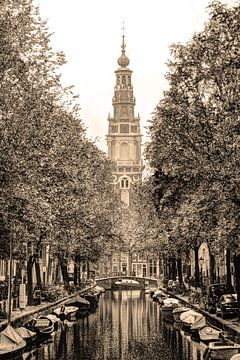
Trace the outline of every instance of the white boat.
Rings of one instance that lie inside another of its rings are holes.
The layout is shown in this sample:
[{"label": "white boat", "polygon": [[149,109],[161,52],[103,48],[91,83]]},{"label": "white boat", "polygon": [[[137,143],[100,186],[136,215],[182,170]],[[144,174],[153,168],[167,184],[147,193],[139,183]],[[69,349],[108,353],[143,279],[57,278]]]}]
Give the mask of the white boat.
[{"label": "white boat", "polygon": [[219,341],[215,342],[210,342],[208,346],[203,355],[203,359],[206,360],[210,360],[214,359],[221,360],[232,359],[230,358],[234,355],[240,354],[240,345],[232,342],[226,341]]},{"label": "white boat", "polygon": [[240,360],[240,354],[235,354],[237,355],[233,355],[230,360]]},{"label": "white boat", "polygon": [[79,310],[79,307],[75,306],[62,305],[62,306],[57,308],[52,312],[62,320],[64,320],[66,318],[70,318],[76,316],[76,314]]},{"label": "white boat", "polygon": [[200,313],[190,309],[190,310],[187,311],[182,313],[180,316],[180,321],[182,326],[185,331],[190,331],[191,328],[193,324],[202,319],[204,316]]},{"label": "white boat", "polygon": [[94,290],[96,290],[100,292],[101,293],[105,292],[105,288],[98,285],[97,284],[94,288]]},{"label": "white boat", "polygon": [[166,318],[173,320],[173,310],[179,306],[179,300],[174,298],[168,298],[164,300],[163,299],[163,303],[161,309],[163,317],[163,318],[167,319]]},{"label": "white boat", "polygon": [[156,290],[155,290],[152,296],[153,300],[158,302],[161,306],[162,305],[164,300],[168,298],[170,298],[168,294],[163,291],[163,290],[158,289]]},{"label": "white boat", "polygon": [[175,308],[172,313],[173,313],[173,317],[175,322],[180,322],[180,316],[182,313],[187,311],[190,310],[188,307],[183,306],[179,306]]},{"label": "white boat", "polygon": [[37,333],[30,330],[24,327],[21,327],[14,329],[21,337],[21,338],[25,340],[27,344],[29,344],[35,341],[37,337]]},{"label": "white boat", "polygon": [[21,354],[26,345],[26,341],[21,337],[11,325],[8,325],[4,330],[0,332],[0,359],[10,359],[16,356]]},{"label": "white boat", "polygon": [[199,330],[198,331],[199,335],[199,339],[204,342],[207,343],[211,341],[216,341],[220,340],[220,338],[221,330],[213,327],[211,326],[205,326]]}]

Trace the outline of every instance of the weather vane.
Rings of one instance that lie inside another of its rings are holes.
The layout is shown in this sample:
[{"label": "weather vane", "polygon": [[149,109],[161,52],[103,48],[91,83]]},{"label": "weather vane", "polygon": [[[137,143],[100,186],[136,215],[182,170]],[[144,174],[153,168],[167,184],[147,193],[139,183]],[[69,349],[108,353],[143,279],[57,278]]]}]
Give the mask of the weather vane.
[{"label": "weather vane", "polygon": [[126,35],[124,34],[125,30],[125,22],[123,20],[122,32],[122,36]]}]

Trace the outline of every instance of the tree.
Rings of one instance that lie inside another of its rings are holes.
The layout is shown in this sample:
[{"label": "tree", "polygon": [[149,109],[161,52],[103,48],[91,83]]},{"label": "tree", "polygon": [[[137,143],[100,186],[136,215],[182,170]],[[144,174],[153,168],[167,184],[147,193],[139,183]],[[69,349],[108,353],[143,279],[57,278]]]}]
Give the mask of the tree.
[{"label": "tree", "polygon": [[[172,46],[172,57],[168,64],[169,70],[167,77],[169,84],[169,88],[164,94],[157,107],[149,128],[151,139],[146,151],[147,157],[155,171],[156,190],[154,190],[157,206],[162,217],[164,199],[171,199],[170,191],[175,198],[174,202],[166,204],[168,213],[172,211],[175,224],[173,230],[181,227],[181,218],[185,219],[184,238],[189,240],[185,244],[198,247],[199,236],[208,242],[214,248],[226,245],[224,238],[218,236],[227,232],[231,242],[235,244],[236,255],[239,251],[238,230],[235,206],[239,208],[239,103],[238,98],[239,90],[239,5],[230,8],[218,2],[213,2],[210,7],[210,19],[202,32],[195,34],[187,44],[176,44]],[[230,220],[220,223],[219,218],[224,217],[230,209]],[[228,229],[230,223],[234,230]],[[170,221],[162,219],[166,223]],[[175,206],[178,200],[179,204]],[[176,239],[174,235],[174,244]]]},{"label": "tree", "polygon": [[[67,257],[80,253],[83,258],[93,260],[99,257],[105,246],[109,247],[114,236],[113,223],[115,206],[113,189],[110,183],[111,165],[104,155],[86,136],[84,128],[80,120],[79,109],[75,97],[70,88],[62,88],[58,67],[65,62],[63,54],[54,52],[50,45],[50,36],[45,23],[40,18],[38,8],[34,7],[31,0],[2,0],[0,10],[1,82],[2,87],[0,97],[1,108],[0,113],[0,176],[2,184],[0,198],[0,210],[1,228],[0,241],[5,245],[13,238],[17,256],[26,254],[28,259],[28,302],[32,304],[32,268],[35,263],[38,284],[41,288],[41,280],[38,261],[41,249],[46,243],[51,244],[52,254],[57,254],[62,261],[62,269],[67,278],[66,265]],[[9,252],[6,245],[1,255],[5,258]]]}]

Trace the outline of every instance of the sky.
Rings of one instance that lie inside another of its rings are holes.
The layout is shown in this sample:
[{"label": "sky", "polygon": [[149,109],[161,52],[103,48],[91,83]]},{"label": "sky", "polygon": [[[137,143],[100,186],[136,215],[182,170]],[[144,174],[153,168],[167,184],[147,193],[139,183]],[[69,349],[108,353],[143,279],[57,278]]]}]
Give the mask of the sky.
[{"label": "sky", "polygon": [[[118,68],[117,59],[121,54],[122,30],[124,20],[125,33],[126,53],[130,60],[129,68],[133,71],[132,80],[136,99],[135,114],[140,114],[143,137],[143,142],[147,141],[147,126],[154,110],[167,86],[167,82],[164,76],[167,70],[166,63],[170,56],[169,46],[177,42],[186,43],[194,33],[202,30],[205,22],[208,18],[207,6],[210,0],[69,0],[36,0],[40,8],[41,17],[47,21],[50,32],[54,33],[52,37],[52,46],[54,50],[64,52],[68,63],[62,67],[62,81],[64,85],[74,85],[74,92],[79,95],[79,102],[81,109],[81,118],[87,129],[88,137],[95,140],[97,145],[106,152],[106,136],[108,128],[108,114],[112,114],[112,99],[114,91],[115,79],[114,71]],[[232,5],[235,1],[229,0],[221,1]]]}]

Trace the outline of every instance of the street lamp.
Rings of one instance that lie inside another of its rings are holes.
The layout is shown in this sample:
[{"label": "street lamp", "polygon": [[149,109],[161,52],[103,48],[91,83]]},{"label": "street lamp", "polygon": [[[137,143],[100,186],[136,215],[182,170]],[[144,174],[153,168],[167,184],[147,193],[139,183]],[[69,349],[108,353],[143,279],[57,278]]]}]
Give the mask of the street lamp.
[{"label": "street lamp", "polygon": [[203,284],[203,267],[204,261],[203,257],[201,257],[199,258],[200,270],[201,283],[201,287]]}]

